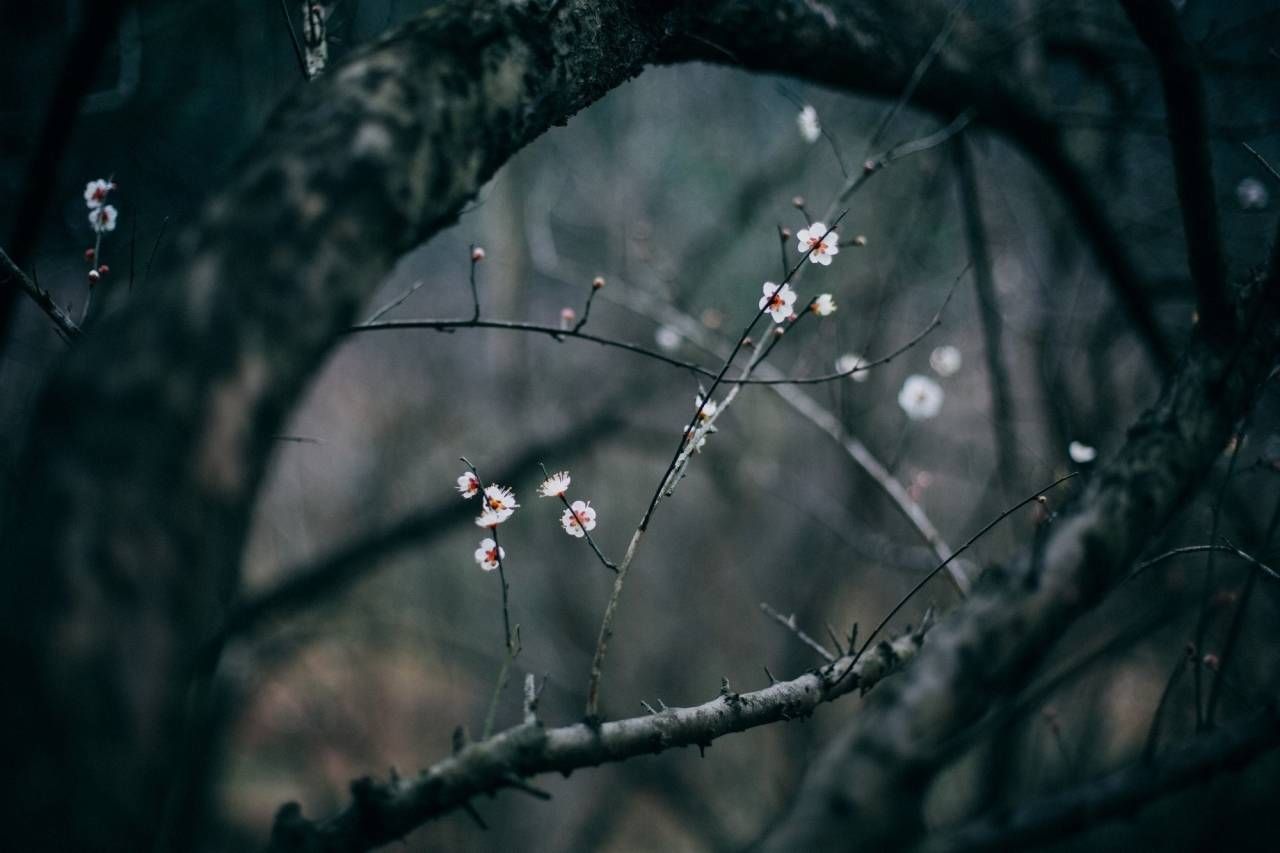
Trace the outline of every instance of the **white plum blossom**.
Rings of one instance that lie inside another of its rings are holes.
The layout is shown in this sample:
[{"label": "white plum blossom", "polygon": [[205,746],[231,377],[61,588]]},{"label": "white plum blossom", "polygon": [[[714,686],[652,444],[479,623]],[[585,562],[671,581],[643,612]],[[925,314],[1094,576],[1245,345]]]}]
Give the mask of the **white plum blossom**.
[{"label": "white plum blossom", "polygon": [[570,507],[565,510],[561,518],[561,523],[567,534],[581,539],[585,535],[584,531],[593,530],[596,526],[596,510],[590,506],[589,501],[585,502],[579,500],[572,503]]},{"label": "white plum blossom", "polygon": [[1265,185],[1255,177],[1250,176],[1243,179],[1238,183],[1235,192],[1238,205],[1243,210],[1262,210],[1267,207],[1269,200],[1269,194]]},{"label": "white plum blossom", "polygon": [[951,345],[944,345],[936,348],[931,352],[929,361],[932,368],[938,375],[945,378],[953,375],[958,372],[962,365],[963,359],[959,349]]},{"label": "white plum blossom", "polygon": [[100,233],[113,231],[116,227],[117,211],[113,205],[106,204],[93,208],[89,211],[88,219],[94,231]]},{"label": "white plum blossom", "polygon": [[671,352],[675,350],[680,346],[682,338],[678,330],[668,325],[661,325],[656,329],[654,337],[656,343],[660,349],[667,352]]},{"label": "white plum blossom", "polygon": [[697,413],[697,419],[699,423],[705,423],[714,417],[718,410],[718,404],[713,400],[708,399],[704,400],[703,396],[700,394],[695,396],[695,406]]},{"label": "white plum blossom", "polygon": [[857,368],[866,362],[860,355],[853,353],[845,353],[838,357],[835,362],[835,368],[837,372],[844,374],[849,374],[849,378],[857,382],[865,382],[869,377],[869,371],[864,370],[854,373]]},{"label": "white plum blossom", "polygon": [[108,195],[116,186],[113,182],[103,179],[97,179],[87,183],[84,192],[84,199],[89,209],[96,209],[104,204]]},{"label": "white plum blossom", "polygon": [[819,118],[815,108],[811,105],[805,104],[798,114],[796,119],[800,134],[805,141],[811,144],[817,142],[822,134]]},{"label": "white plum blossom", "polygon": [[481,515],[475,519],[475,524],[480,527],[488,529],[493,529],[508,519],[515,511],[511,509],[497,511],[486,506],[482,511]]},{"label": "white plum blossom", "polygon": [[1070,458],[1075,462],[1079,464],[1086,464],[1095,460],[1097,456],[1097,451],[1095,447],[1074,440],[1069,443],[1068,451]]},{"label": "white plum blossom", "polygon": [[786,284],[778,285],[771,282],[765,282],[763,286],[763,294],[758,306],[761,310],[770,314],[775,323],[781,324],[793,314],[793,307],[798,295]]},{"label": "white plum blossom", "polygon": [[468,471],[458,476],[456,489],[464,499],[470,499],[480,492],[480,482],[474,473]]},{"label": "white plum blossom", "polygon": [[930,419],[937,415],[943,403],[944,393],[941,387],[937,382],[926,376],[917,374],[907,377],[898,396],[898,403],[910,419],[915,420]]},{"label": "white plum blossom", "polygon": [[816,315],[824,317],[828,316],[837,310],[837,306],[831,293],[822,293],[812,302],[811,309]]},{"label": "white plum blossom", "polygon": [[505,549],[500,548],[492,538],[485,538],[479,543],[480,547],[475,552],[475,560],[484,571],[493,571],[499,567],[499,561],[505,558]]},{"label": "white plum blossom", "polygon": [[567,471],[563,471],[550,475],[538,488],[538,492],[541,497],[558,497],[563,496],[569,487],[571,481],[571,477]]},{"label": "white plum blossom", "polygon": [[492,484],[484,490],[484,498],[485,508],[499,514],[506,513],[504,520],[520,506],[515,500],[512,490],[496,484]]},{"label": "white plum blossom", "polygon": [[839,242],[837,233],[833,230],[828,233],[827,227],[821,222],[814,222],[807,228],[797,231],[798,251],[802,253],[808,253],[808,259],[813,263],[829,266],[833,258],[839,251]]}]

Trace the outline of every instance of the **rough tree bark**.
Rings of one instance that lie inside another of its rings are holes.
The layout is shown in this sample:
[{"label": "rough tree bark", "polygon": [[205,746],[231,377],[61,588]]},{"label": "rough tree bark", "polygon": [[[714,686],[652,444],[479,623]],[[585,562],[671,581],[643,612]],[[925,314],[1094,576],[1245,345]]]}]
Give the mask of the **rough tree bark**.
[{"label": "rough tree bark", "polygon": [[1243,331],[1238,341],[1225,342],[1216,334],[1198,334],[1156,404],[1133,426],[1118,457],[1102,468],[1041,542],[1003,572],[989,572],[972,597],[933,630],[930,642],[903,676],[885,684],[810,771],[789,813],[773,830],[761,848],[770,852],[855,846],[864,850],[904,849],[922,835],[922,802],[947,741],[981,716],[995,697],[1023,682],[1070,623],[1122,580],[1152,533],[1168,521],[1221,454],[1240,417],[1280,353],[1280,243],[1278,239],[1268,271],[1238,288],[1234,320]]},{"label": "rough tree bark", "polygon": [[[0,710],[0,760],[17,784],[0,811],[15,849],[148,849],[172,766],[170,749],[182,724],[185,676],[236,590],[240,554],[254,497],[269,459],[272,435],[363,302],[403,252],[452,222],[468,198],[519,148],[653,62],[704,59],[802,75],[827,84],[885,94],[898,92],[943,22],[943,4],[774,1],[642,3],[638,0],[528,0],[505,3],[446,2],[330,69],[280,109],[231,182],[209,202],[198,224],[183,236],[149,298],[106,318],[76,345],[49,380],[34,420],[21,479],[25,502],[2,527],[6,569],[0,590],[0,650],[11,700]],[[918,92],[921,105],[945,113],[973,105],[988,123],[1015,139],[1056,179],[1154,354],[1164,358],[1162,339],[1140,294],[1136,274],[1053,128],[1004,88],[998,62],[973,54],[962,27]]]}]

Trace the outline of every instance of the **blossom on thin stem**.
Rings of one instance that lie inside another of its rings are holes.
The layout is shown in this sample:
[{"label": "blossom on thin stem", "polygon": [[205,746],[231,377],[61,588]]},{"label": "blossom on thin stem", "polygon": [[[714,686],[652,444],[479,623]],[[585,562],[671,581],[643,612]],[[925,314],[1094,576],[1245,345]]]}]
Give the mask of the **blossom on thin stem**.
[{"label": "blossom on thin stem", "polygon": [[828,316],[837,310],[837,306],[831,293],[824,293],[816,297],[810,306],[810,310],[815,314],[822,317]]},{"label": "blossom on thin stem", "polygon": [[810,144],[817,142],[822,134],[819,118],[815,108],[811,105],[805,104],[797,115],[796,121],[802,138]]},{"label": "blossom on thin stem", "polygon": [[505,549],[500,548],[493,538],[481,539],[480,546],[475,553],[475,560],[485,572],[492,571],[499,567],[499,561],[505,558]]},{"label": "blossom on thin stem", "polygon": [[788,284],[777,285],[772,282],[765,282],[763,286],[763,295],[758,304],[758,308],[769,313],[775,323],[782,324],[793,314],[792,308],[797,298],[797,294],[792,290]]},{"label": "blossom on thin stem", "polygon": [[515,500],[514,494],[511,489],[496,484],[492,484],[484,489],[484,500],[486,509],[499,513],[506,513],[508,517],[514,510],[520,506]]},{"label": "blossom on thin stem", "polygon": [[697,419],[700,423],[704,423],[714,417],[718,410],[718,405],[714,400],[706,399],[700,394],[695,396],[695,405],[697,412]]},{"label": "blossom on thin stem", "polygon": [[567,471],[561,471],[547,477],[544,481],[538,488],[539,497],[562,497],[567,490],[571,482],[571,477]]},{"label": "blossom on thin stem", "polygon": [[457,477],[457,490],[464,499],[469,499],[477,495],[480,490],[480,482],[473,472],[467,471]]},{"label": "blossom on thin stem", "polygon": [[108,195],[116,186],[114,182],[102,178],[87,182],[84,194],[84,198],[87,206],[91,209],[98,208],[104,204]]},{"label": "blossom on thin stem", "polygon": [[593,530],[596,526],[596,510],[590,506],[590,502],[578,500],[572,503],[570,507],[565,510],[561,518],[561,523],[566,533],[577,538],[583,538],[586,531]]},{"label": "blossom on thin stem", "polygon": [[839,241],[837,233],[833,230],[829,231],[823,222],[814,222],[808,228],[799,230],[796,235],[798,241],[797,250],[803,254],[807,252],[810,262],[827,266],[831,264],[833,256],[839,253]]},{"label": "blossom on thin stem", "polygon": [[928,377],[919,374],[907,377],[898,396],[898,403],[910,419],[915,420],[930,419],[937,415],[943,403],[944,393],[940,385]]},{"label": "blossom on thin stem", "polygon": [[112,232],[116,228],[117,210],[113,205],[105,204],[91,209],[88,218],[92,228],[97,233]]}]

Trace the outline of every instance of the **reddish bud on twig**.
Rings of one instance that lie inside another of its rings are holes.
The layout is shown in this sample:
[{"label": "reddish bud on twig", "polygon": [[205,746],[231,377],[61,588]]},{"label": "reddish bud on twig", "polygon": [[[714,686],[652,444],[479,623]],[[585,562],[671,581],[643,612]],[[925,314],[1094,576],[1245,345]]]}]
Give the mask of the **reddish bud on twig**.
[{"label": "reddish bud on twig", "polygon": [[1205,667],[1212,671],[1218,671],[1220,663],[1220,659],[1217,654],[1209,653],[1203,656],[1202,661]]},{"label": "reddish bud on twig", "polygon": [[600,276],[598,276],[593,279],[592,283],[592,287],[595,291],[601,289],[605,286],[606,282],[604,278]]},{"label": "reddish bud on twig", "polygon": [[805,200],[803,196],[796,195],[792,200],[792,204],[797,208],[803,208],[805,204]]},{"label": "reddish bud on twig", "polygon": [[85,250],[84,255],[85,261],[89,263],[93,262],[96,256],[95,248],[90,247]]},{"label": "reddish bud on twig", "polygon": [[560,313],[560,323],[562,329],[567,330],[572,327],[576,319],[576,313],[574,309],[570,307],[563,307]]},{"label": "reddish bud on twig", "polygon": [[483,247],[477,246],[472,248],[471,259],[472,263],[477,263],[485,259],[486,253]]},{"label": "reddish bud on twig", "polygon": [[97,271],[100,275],[104,276],[109,274],[110,270],[109,265],[103,264],[98,267]]}]

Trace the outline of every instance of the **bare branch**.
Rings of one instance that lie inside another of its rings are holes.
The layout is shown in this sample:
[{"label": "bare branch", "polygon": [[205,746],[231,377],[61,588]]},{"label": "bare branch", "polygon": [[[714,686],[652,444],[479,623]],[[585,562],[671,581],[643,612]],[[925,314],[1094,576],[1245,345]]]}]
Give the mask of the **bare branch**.
[{"label": "bare branch", "polygon": [[62,337],[69,342],[80,336],[81,329],[68,313],[60,307],[48,293],[37,285],[18,267],[4,250],[0,248],[0,289],[12,284],[22,289],[51,320]]},{"label": "bare branch", "polygon": [[293,802],[280,809],[267,853],[355,853],[395,841],[423,823],[461,806],[475,796],[524,785],[524,780],[542,773],[571,771],[686,746],[706,747],[719,737],[773,723],[806,717],[822,704],[855,690],[866,692],[914,658],[925,638],[927,626],[878,645],[876,651],[856,663],[847,655],[819,670],[748,693],[724,692],[711,701],[689,708],[662,707],[643,716],[595,725],[584,723],[547,730],[535,719],[463,748],[411,780],[359,780],[352,785],[353,803],[337,816],[317,823],[305,820]]},{"label": "bare branch", "polygon": [[1151,53],[1158,67],[1161,79],[1177,189],[1181,208],[1185,242],[1191,276],[1196,286],[1201,324],[1209,335],[1227,338],[1235,329],[1234,314],[1227,301],[1226,264],[1219,221],[1208,132],[1208,121],[1204,90],[1194,50],[1183,35],[1174,6],[1166,0],[1119,0],[1134,28]]}]

